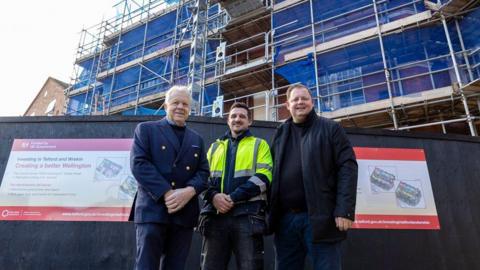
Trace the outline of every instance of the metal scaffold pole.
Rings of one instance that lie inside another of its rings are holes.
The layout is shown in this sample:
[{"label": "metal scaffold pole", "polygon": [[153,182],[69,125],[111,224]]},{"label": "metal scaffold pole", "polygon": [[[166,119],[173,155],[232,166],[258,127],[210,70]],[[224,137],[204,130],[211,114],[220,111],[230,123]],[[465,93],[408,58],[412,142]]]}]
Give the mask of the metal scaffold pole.
[{"label": "metal scaffold pole", "polygon": [[205,55],[207,36],[208,1],[209,0],[195,0],[192,9],[192,41],[190,49],[190,56],[188,76],[188,87],[191,92],[193,100],[192,113],[194,115],[199,115],[202,101],[201,99],[204,81],[203,75],[204,73]]},{"label": "metal scaffold pole", "polygon": [[318,74],[317,60],[316,45],[316,41],[315,28],[314,17],[313,2],[314,1],[310,0],[310,15],[311,21],[312,41],[312,48],[314,63],[315,80],[317,99],[318,112],[321,116],[322,113],[321,106],[321,99],[319,87]]},{"label": "metal scaffold pole", "polygon": [[392,91],[391,86],[391,78],[390,71],[389,71],[386,59],[385,54],[383,43],[383,39],[382,37],[381,30],[376,3],[376,0],[373,0],[373,5],[376,23],[377,33],[379,40],[382,58],[387,87],[390,103],[390,108],[394,125],[394,129],[398,131],[398,122],[395,110]]},{"label": "metal scaffold pole", "polygon": [[463,83],[462,83],[460,74],[456,60],[455,55],[451,41],[445,17],[442,13],[441,15],[441,19],[445,33],[449,49],[451,60],[452,58],[452,63],[458,84],[459,92],[464,108],[466,116],[466,120],[467,122],[472,136],[477,136],[477,132],[473,122],[474,118],[473,116],[472,118],[468,105],[467,100],[463,91]]},{"label": "metal scaffold pole", "polygon": [[147,34],[150,21],[150,12],[151,0],[148,0],[147,15],[146,23],[145,24],[143,36],[142,51],[140,63],[141,63],[137,82],[136,89],[136,95],[135,104],[134,115],[137,115],[138,111],[141,87],[142,83],[142,77],[144,68],[142,67],[145,57],[145,53]]},{"label": "metal scaffold pole", "polygon": [[[104,114],[109,115],[112,105],[112,93],[114,89],[118,59],[120,47],[123,31],[123,25],[125,21],[127,8],[128,4],[125,0],[124,5],[122,18],[121,20],[119,33],[117,43],[115,46],[116,49],[114,53],[115,53],[115,57],[112,77],[111,84],[108,96],[108,107],[107,109],[103,108]],[[107,75],[108,73],[108,68],[110,67],[107,67]],[[110,61],[110,59],[107,60]]]}]

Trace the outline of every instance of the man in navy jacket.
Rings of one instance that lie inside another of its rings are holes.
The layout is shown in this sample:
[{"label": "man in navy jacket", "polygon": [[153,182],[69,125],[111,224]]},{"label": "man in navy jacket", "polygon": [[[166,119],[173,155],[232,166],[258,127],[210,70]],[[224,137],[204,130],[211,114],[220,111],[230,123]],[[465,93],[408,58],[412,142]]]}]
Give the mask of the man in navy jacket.
[{"label": "man in navy jacket", "polygon": [[132,208],[130,220],[134,219],[136,230],[137,247],[135,269],[147,269],[158,270],[162,258],[162,269],[184,269],[191,243],[193,228],[197,223],[199,211],[197,195],[206,189],[209,172],[209,168],[205,152],[203,139],[195,132],[185,126],[190,111],[191,95],[186,87],[174,86],[166,94],[165,106],[167,115],[163,120],[140,123],[135,130],[134,140],[131,152],[131,166],[132,172],[138,184],[138,190]]}]

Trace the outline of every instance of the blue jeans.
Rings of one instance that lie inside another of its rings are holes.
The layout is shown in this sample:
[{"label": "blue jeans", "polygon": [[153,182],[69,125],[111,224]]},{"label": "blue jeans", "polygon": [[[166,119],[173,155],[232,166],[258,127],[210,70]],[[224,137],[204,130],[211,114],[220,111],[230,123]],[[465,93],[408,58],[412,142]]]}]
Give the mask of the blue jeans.
[{"label": "blue jeans", "polygon": [[287,213],[280,219],[280,223],[274,237],[275,253],[275,270],[285,270],[304,269],[305,257],[308,257],[312,262],[314,270],[341,270],[341,255],[340,242],[328,243],[312,243],[312,230],[307,213]]},{"label": "blue jeans", "polygon": [[203,234],[202,257],[202,270],[226,270],[232,253],[235,254],[237,270],[259,270],[263,269],[263,233],[265,226],[263,217],[251,215],[233,216],[219,216],[214,215],[202,217],[199,228]]}]

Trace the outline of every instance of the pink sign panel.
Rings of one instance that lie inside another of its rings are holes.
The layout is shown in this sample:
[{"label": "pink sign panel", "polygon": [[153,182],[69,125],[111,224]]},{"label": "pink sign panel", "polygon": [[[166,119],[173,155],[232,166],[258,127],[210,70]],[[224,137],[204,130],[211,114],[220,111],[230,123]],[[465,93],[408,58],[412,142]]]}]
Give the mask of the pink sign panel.
[{"label": "pink sign panel", "polygon": [[16,139],[13,144],[0,188],[0,220],[77,221],[127,221],[137,186],[136,182],[130,171],[130,151],[133,139]]}]

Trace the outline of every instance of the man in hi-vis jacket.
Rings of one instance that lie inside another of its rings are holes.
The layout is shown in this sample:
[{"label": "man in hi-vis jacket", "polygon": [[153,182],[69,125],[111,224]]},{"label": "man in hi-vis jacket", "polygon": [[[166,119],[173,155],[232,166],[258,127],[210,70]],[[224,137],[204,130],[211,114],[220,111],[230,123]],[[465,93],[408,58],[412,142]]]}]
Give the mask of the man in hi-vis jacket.
[{"label": "man in hi-vis jacket", "polygon": [[204,196],[205,206],[202,210],[199,228],[203,235],[202,270],[226,270],[232,253],[235,255],[237,270],[244,270],[263,269],[263,235],[266,229],[265,220],[265,212],[267,193],[272,177],[272,160],[269,147],[266,141],[253,136],[249,130],[251,122],[251,117],[248,107],[243,103],[234,103],[230,109],[228,119],[229,132],[212,144],[207,154],[210,167],[209,187]]}]

